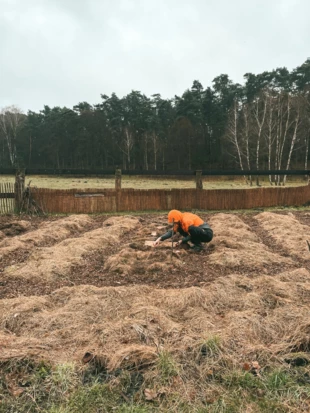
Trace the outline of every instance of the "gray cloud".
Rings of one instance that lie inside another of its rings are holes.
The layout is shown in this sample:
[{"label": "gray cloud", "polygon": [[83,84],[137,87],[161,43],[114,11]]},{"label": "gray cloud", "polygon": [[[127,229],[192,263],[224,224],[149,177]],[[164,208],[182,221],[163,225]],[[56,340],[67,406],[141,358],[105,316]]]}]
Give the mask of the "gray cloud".
[{"label": "gray cloud", "polygon": [[308,23],[310,4],[307,0],[209,0],[112,0],[0,0],[0,79],[1,83],[0,108],[13,103],[25,110],[40,110],[44,104],[50,105],[71,106],[81,101],[96,103],[100,101],[100,93],[109,94],[113,91],[122,96],[134,89],[147,94],[160,93],[165,97],[172,97],[190,87],[194,79],[198,79],[205,87],[211,85],[212,79],[222,73],[227,73],[234,81],[243,82],[243,76],[247,71],[256,73],[282,66],[291,69],[301,64],[309,56],[310,27]]}]

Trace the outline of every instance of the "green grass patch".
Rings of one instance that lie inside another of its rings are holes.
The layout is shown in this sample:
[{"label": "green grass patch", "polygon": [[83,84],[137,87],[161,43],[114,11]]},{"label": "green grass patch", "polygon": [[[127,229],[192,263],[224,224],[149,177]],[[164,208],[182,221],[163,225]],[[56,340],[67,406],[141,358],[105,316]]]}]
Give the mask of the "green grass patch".
[{"label": "green grass patch", "polygon": [[159,354],[156,366],[158,371],[159,376],[159,380],[163,383],[167,383],[174,377],[178,376],[180,373],[180,369],[173,357],[172,354],[167,351],[163,351],[159,353]]},{"label": "green grass patch", "polygon": [[[151,367],[149,371],[140,371],[136,369],[120,369],[114,372],[108,372],[103,368],[91,364],[83,367],[72,363],[63,363],[53,366],[43,361],[38,363],[31,360],[4,362],[0,365],[0,413],[151,413],[155,412],[188,413],[225,413],[262,412],[266,413],[307,411],[307,404],[310,400],[309,366],[277,368],[271,366],[261,370],[259,376],[240,369],[233,369],[221,362],[223,354],[219,337],[210,337],[202,343],[207,348],[206,363],[211,359],[213,367],[219,371],[208,379],[197,373],[206,366],[196,364],[194,353],[187,355],[193,360],[181,363],[178,354],[173,354],[168,351],[162,351],[159,355],[156,365]],[[146,389],[154,390],[154,398],[147,400],[145,393]]]}]

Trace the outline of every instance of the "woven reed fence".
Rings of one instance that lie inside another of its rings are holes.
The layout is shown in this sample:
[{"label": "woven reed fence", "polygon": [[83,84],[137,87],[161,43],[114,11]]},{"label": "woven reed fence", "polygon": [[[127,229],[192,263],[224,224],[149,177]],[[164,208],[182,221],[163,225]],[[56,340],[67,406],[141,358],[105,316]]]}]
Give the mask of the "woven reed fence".
[{"label": "woven reed fence", "polygon": [[123,189],[119,191],[112,189],[94,190],[90,189],[80,190],[75,189],[67,190],[57,190],[33,188],[32,195],[36,202],[48,213],[93,213],[166,210],[172,209],[189,210],[195,209],[208,210],[226,210],[260,208],[279,206],[299,206],[310,205],[310,185],[297,187],[279,187],[244,189],[218,190],[179,189],[163,190]]},{"label": "woven reed fence", "polygon": [[0,213],[3,214],[9,214],[14,213],[15,207],[15,200],[14,183],[0,183]]}]

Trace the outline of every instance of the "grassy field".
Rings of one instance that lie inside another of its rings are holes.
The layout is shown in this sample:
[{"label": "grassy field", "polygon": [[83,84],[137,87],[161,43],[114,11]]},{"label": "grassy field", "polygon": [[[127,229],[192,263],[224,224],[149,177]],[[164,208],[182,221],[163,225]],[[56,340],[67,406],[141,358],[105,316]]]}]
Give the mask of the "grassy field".
[{"label": "grassy field", "polygon": [[[114,175],[109,178],[103,177],[87,177],[41,176],[26,176],[26,185],[31,181],[31,186],[42,188],[58,189],[89,188],[93,189],[98,188],[114,188],[115,184]],[[162,178],[160,179],[154,179],[138,176],[124,176],[122,178],[122,188],[149,189],[160,189],[183,188],[195,188],[195,183],[194,176],[191,180]],[[203,184],[204,189],[231,189],[256,188],[255,184],[251,187],[247,185],[242,177],[204,177]],[[286,186],[293,186],[306,185],[307,181],[301,178],[289,177]],[[14,182],[15,176],[1,175],[0,182]],[[261,186],[270,187],[268,176],[260,177],[260,182]]]}]

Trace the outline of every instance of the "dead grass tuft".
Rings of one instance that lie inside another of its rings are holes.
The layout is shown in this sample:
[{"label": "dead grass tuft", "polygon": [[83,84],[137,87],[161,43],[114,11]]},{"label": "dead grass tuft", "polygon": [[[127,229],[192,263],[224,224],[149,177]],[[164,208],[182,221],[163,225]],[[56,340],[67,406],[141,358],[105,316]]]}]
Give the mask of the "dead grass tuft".
[{"label": "dead grass tuft", "polygon": [[0,224],[0,228],[6,236],[14,236],[19,234],[25,232],[31,228],[31,224],[29,221],[21,220],[19,221],[14,221],[2,224]]},{"label": "dead grass tuft", "polygon": [[113,371],[117,368],[121,368],[130,369],[137,368],[146,367],[154,363],[158,356],[157,349],[153,347],[140,345],[132,345],[126,346],[116,349],[116,351],[110,358],[107,366],[108,370]]}]

